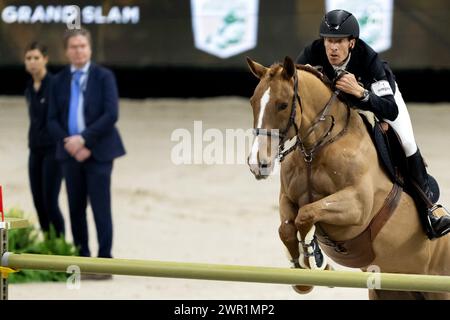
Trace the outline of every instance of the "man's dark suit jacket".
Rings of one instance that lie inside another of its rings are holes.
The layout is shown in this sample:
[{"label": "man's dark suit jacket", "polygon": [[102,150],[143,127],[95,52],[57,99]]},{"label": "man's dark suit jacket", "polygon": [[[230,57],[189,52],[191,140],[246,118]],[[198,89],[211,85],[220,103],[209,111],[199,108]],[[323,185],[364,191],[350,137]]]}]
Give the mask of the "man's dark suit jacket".
[{"label": "man's dark suit jacket", "polygon": [[[98,65],[91,63],[88,73],[86,88],[84,94],[84,117],[86,126],[85,130],[81,134],[85,140],[85,146],[91,150],[93,159],[101,162],[110,161],[125,154],[125,150],[120,136],[115,124],[118,119],[118,93],[114,75],[111,71]],[[57,141],[56,159],[61,160],[67,160],[70,156],[64,148],[64,138],[69,137],[68,128],[68,116],[70,100],[71,84],[71,75],[70,66],[67,66],[52,79],[48,117],[48,129],[50,133]]]}]

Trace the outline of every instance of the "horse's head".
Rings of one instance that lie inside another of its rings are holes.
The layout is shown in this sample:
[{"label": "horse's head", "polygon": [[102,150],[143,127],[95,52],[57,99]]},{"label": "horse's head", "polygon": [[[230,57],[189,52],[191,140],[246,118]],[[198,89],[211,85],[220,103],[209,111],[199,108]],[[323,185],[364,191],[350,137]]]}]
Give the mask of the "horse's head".
[{"label": "horse's head", "polygon": [[286,57],[283,65],[279,64],[274,64],[269,69],[247,57],[247,62],[251,71],[260,81],[255,90],[250,102],[253,109],[254,122],[253,124],[255,135],[252,147],[251,152],[248,158],[248,163],[251,171],[257,179],[267,178],[273,170],[280,142],[289,136],[295,135],[299,116],[296,112],[296,107],[295,102],[297,94],[294,91],[296,78],[296,68],[294,63],[291,58]]}]

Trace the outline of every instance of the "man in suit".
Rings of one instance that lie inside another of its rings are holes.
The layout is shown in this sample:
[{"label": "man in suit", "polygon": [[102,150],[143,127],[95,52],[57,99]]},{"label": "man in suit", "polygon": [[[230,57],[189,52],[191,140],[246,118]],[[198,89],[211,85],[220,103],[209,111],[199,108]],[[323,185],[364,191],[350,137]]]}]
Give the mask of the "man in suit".
[{"label": "man in suit", "polygon": [[112,257],[112,243],[113,235],[110,188],[113,160],[125,154],[125,150],[118,131],[115,124],[118,119],[118,93],[114,75],[111,71],[92,62],[91,37],[89,31],[82,29],[67,30],[64,39],[65,52],[70,64],[55,76],[52,82],[48,118],[48,130],[57,141],[56,157],[62,164],[62,169],[67,189],[72,232],[75,245],[79,247],[81,256],[90,256],[90,251],[88,245],[88,233],[86,213],[88,198],[91,205],[95,222],[99,247],[98,256],[108,258]]}]

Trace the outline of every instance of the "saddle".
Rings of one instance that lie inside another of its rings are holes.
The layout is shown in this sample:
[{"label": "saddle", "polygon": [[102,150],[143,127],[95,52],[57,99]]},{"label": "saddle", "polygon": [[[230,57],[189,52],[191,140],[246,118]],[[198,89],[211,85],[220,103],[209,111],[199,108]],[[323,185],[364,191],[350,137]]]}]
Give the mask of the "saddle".
[{"label": "saddle", "polygon": [[[407,161],[407,158],[405,154],[399,137],[393,128],[386,122],[375,120],[373,125],[369,120],[364,113],[359,113],[364,122],[375,146],[379,158],[380,158],[383,168],[388,175],[392,182],[397,184],[402,187],[404,191],[408,193],[413,199],[418,207],[424,207],[424,198],[417,196],[416,187],[409,177]],[[433,176],[428,175],[429,184],[434,196],[432,200],[434,204],[439,198],[440,194],[439,185]]]}]

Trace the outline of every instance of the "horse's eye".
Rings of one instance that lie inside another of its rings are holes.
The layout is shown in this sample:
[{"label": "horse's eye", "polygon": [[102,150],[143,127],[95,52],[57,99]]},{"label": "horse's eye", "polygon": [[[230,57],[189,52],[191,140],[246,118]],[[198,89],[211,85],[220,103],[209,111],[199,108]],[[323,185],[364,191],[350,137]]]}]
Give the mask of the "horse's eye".
[{"label": "horse's eye", "polygon": [[288,106],[288,104],[286,103],[280,103],[282,104],[278,104],[277,107],[279,111],[286,109]]}]

